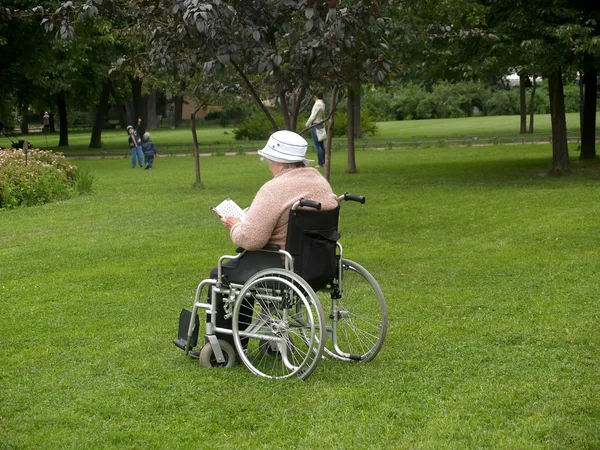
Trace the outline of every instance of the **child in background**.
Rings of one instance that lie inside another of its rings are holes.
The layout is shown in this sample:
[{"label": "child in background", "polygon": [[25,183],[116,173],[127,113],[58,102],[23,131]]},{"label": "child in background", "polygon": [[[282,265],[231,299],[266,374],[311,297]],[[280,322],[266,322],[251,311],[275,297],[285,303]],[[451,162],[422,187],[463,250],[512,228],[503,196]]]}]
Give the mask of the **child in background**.
[{"label": "child in background", "polygon": [[131,125],[127,126],[127,131],[129,135],[128,142],[132,152],[132,168],[136,168],[136,157],[139,164],[140,168],[143,167],[143,157],[142,142],[139,136],[139,127],[141,123],[141,118],[138,118],[138,124],[135,131]]},{"label": "child in background", "polygon": [[142,144],[144,156],[146,161],[146,165],[145,169],[147,170],[152,169],[154,157],[157,155],[157,150],[155,144],[150,139],[150,133],[146,132],[143,136],[142,140]]}]

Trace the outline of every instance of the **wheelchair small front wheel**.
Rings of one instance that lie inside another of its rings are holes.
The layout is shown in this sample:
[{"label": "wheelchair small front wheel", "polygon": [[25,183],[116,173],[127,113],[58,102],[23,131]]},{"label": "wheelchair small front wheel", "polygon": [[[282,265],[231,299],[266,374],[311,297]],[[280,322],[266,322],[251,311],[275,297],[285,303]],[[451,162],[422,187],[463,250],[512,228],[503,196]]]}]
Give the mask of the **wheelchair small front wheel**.
[{"label": "wheelchair small front wheel", "polygon": [[230,368],[234,366],[236,361],[236,353],[233,347],[229,342],[222,340],[218,340],[219,345],[223,354],[224,360],[223,362],[218,362],[211,344],[207,343],[203,346],[200,352],[199,358],[201,366],[205,368]]}]

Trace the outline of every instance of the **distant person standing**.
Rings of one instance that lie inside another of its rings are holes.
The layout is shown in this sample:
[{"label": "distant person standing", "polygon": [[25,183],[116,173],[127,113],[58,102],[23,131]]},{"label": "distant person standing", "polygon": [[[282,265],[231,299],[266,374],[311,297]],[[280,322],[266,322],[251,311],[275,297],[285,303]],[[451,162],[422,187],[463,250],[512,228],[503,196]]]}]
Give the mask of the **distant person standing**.
[{"label": "distant person standing", "polygon": [[48,112],[46,111],[43,116],[42,119],[42,123],[43,127],[42,129],[44,133],[48,133],[50,129],[50,116]]},{"label": "distant person standing", "polygon": [[146,165],[145,169],[147,170],[152,169],[154,157],[157,155],[157,150],[155,144],[150,139],[150,133],[146,132],[143,136],[142,141],[143,152],[145,157]]},{"label": "distant person standing", "polygon": [[[309,127],[316,123],[322,122],[325,115],[325,104],[323,100],[323,94],[319,92],[314,96],[315,104],[314,104],[309,118],[306,123],[306,127]],[[325,164],[325,147],[323,142],[318,140],[316,128],[323,129],[323,125],[322,123],[311,128],[312,139],[317,153],[318,165],[315,167],[323,167]]]},{"label": "distant person standing", "polygon": [[138,123],[135,131],[132,125],[127,126],[127,131],[129,135],[128,139],[129,147],[131,148],[132,162],[132,168],[136,168],[136,157],[140,168],[144,167],[143,166],[143,156],[142,141],[139,135],[139,129],[141,122],[141,118],[138,118]]}]

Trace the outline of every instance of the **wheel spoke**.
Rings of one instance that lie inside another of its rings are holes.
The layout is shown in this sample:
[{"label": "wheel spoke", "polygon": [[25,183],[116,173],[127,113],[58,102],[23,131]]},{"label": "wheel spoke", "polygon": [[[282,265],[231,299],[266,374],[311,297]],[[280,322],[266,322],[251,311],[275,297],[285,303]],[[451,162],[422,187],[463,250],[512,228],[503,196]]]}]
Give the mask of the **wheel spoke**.
[{"label": "wheel spoke", "polygon": [[241,290],[235,303],[233,311],[233,332],[235,344],[242,361],[254,374],[270,378],[286,378],[294,375],[303,378],[309,375],[317,365],[323,350],[323,343],[325,334],[323,313],[314,291],[297,275],[282,269],[271,269],[258,273],[248,281]]},{"label": "wheel spoke", "polygon": [[370,361],[375,357],[382,347],[387,331],[388,321],[387,310],[384,297],[375,279],[362,266],[344,258],[342,266],[342,289],[341,298],[332,300],[329,292],[319,292],[319,296],[321,303],[332,305],[331,319],[327,328],[331,335],[331,339],[327,344],[325,351],[329,355],[342,360],[351,360]]}]

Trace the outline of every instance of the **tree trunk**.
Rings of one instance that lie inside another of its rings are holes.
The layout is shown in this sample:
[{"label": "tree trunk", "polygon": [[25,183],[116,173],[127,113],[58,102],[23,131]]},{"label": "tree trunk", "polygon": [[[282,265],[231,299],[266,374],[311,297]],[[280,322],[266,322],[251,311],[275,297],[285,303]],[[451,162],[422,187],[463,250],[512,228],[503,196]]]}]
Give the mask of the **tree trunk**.
[{"label": "tree trunk", "polygon": [[140,78],[136,76],[137,77],[130,77],[131,87],[132,85],[133,103],[133,107],[134,115],[133,119],[131,123],[135,127],[138,122],[138,119],[141,118],[142,120],[139,128],[140,136],[144,133],[147,126],[147,107],[146,109],[147,100],[146,96],[142,96],[142,86],[143,82]]},{"label": "tree trunk", "polygon": [[51,113],[49,115],[49,132],[53,133],[56,131],[55,128],[55,120],[54,115],[55,114]]},{"label": "tree trunk", "polygon": [[328,123],[325,150],[325,157],[324,176],[328,182],[330,180],[331,166],[331,154],[332,142],[334,131],[335,115],[335,111],[337,92],[337,86],[332,89],[330,100],[330,115]]},{"label": "tree trunk", "polygon": [[520,80],[520,84],[519,88],[520,94],[520,134],[525,134],[527,131],[527,119],[526,96],[526,89],[527,75],[522,72],[519,76]]},{"label": "tree trunk", "polygon": [[302,104],[306,94],[306,88],[303,86],[295,90],[294,98],[294,102],[292,106],[292,131],[296,131],[298,124],[298,120]]},{"label": "tree trunk", "polygon": [[361,117],[361,86],[359,82],[355,87],[353,91],[354,97],[354,138],[358,139],[362,138]]},{"label": "tree trunk", "polygon": [[119,117],[120,128],[125,129],[127,125],[127,119],[126,108],[124,103],[114,87],[114,86],[111,80],[110,85],[110,92],[116,104],[117,109],[117,113]]},{"label": "tree trunk", "polygon": [[348,164],[347,173],[354,173],[357,171],[356,166],[355,156],[354,135],[354,111],[355,97],[350,87],[347,103],[348,118],[347,123],[347,136],[348,140],[347,144],[348,156]]},{"label": "tree trunk", "polygon": [[583,80],[585,87],[584,95],[583,122],[581,132],[581,148],[580,159],[594,159],[596,156],[595,142],[597,93],[597,79],[598,75],[596,67],[585,72]]},{"label": "tree trunk", "polygon": [[29,122],[28,105],[22,104],[20,108],[19,113],[21,117],[20,128],[22,134],[26,135],[28,134]]},{"label": "tree trunk", "polygon": [[532,88],[530,100],[529,115],[530,113],[529,128],[529,133],[533,133],[534,131],[534,124],[535,102],[535,94],[537,87],[536,76],[534,73],[532,76],[533,81],[532,82]]},{"label": "tree trunk", "polygon": [[102,148],[102,144],[101,140],[102,132],[109,106],[108,104],[112,86],[110,79],[106,79],[104,83],[98,105],[97,107],[93,125],[89,148],[95,148],[97,149]]},{"label": "tree trunk", "polygon": [[551,73],[548,82],[551,112],[552,132],[552,140],[553,156],[552,173],[556,175],[562,175],[570,173],[570,163],[568,151],[565,111],[563,83],[562,80],[562,70],[559,68]]},{"label": "tree trunk", "polygon": [[[284,121],[284,128],[287,130],[295,131],[295,128],[292,128],[291,120],[287,98],[287,91],[282,88],[279,92],[279,96],[280,106]],[[295,97],[292,95],[292,99]]]},{"label": "tree trunk", "polygon": [[177,128],[181,125],[182,121],[183,98],[182,96],[181,96],[178,96],[174,97],[174,127]]},{"label": "tree trunk", "polygon": [[147,129],[153,130],[157,128],[157,124],[156,101],[156,90],[153,89],[150,94],[146,96],[147,114],[147,118],[146,122],[147,126]]},{"label": "tree trunk", "polygon": [[195,172],[196,176],[195,185],[200,186],[202,185],[201,180],[199,151],[197,134],[196,129],[196,114],[200,109],[200,105],[196,105],[190,117],[190,123],[193,139],[194,150],[195,164]]},{"label": "tree trunk", "polygon": [[62,91],[57,94],[57,105],[59,114],[60,128],[59,140],[58,147],[69,146],[68,137],[68,128],[67,111],[65,93],[66,92]]},{"label": "tree trunk", "polygon": [[579,115],[580,123],[580,137],[582,137],[584,126],[583,120],[584,116],[584,78],[588,71],[580,71],[577,84],[579,85],[579,111],[580,117]]}]

